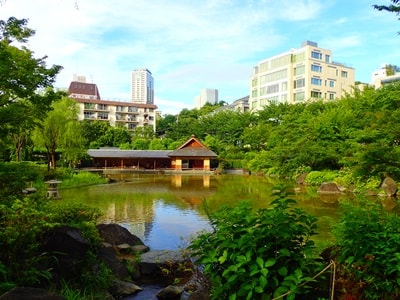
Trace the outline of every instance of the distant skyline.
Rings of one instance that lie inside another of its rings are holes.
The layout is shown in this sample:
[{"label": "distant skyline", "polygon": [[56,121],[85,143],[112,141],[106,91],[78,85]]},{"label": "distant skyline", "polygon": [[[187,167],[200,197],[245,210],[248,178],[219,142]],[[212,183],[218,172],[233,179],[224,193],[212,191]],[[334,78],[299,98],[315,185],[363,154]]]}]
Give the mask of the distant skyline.
[{"label": "distant skyline", "polygon": [[6,20],[12,16],[29,20],[28,26],[37,32],[26,47],[35,52],[35,57],[47,56],[48,65],[57,64],[65,67],[57,77],[55,88],[67,88],[75,75],[87,76],[87,83],[96,83],[103,99],[130,102],[130,90],[131,72],[138,68],[148,68],[154,77],[154,102],[164,114],[175,114],[185,108],[191,109],[195,107],[194,99],[205,87],[219,90],[219,100],[230,103],[249,94],[249,79],[255,66],[260,60],[300,47],[302,42],[306,40],[317,42],[319,47],[333,50],[332,59],[354,68],[356,81],[371,83],[371,73],[386,63],[400,65],[400,41],[398,16],[392,13],[374,10],[373,4],[390,5],[390,0],[321,1],[317,0],[259,0],[212,0],[206,1],[166,0],[144,1],[121,0],[117,1],[99,0],[8,0],[0,2],[0,20]]}]

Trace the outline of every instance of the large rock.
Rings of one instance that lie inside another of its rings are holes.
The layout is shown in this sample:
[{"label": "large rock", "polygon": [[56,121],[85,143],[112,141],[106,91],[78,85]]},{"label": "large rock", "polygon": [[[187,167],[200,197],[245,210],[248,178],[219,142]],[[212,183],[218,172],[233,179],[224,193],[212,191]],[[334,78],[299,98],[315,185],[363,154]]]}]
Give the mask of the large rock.
[{"label": "large rock", "polygon": [[100,260],[109,268],[116,277],[122,280],[127,279],[131,276],[130,275],[127,268],[125,264],[124,264],[116,257],[116,253],[114,249],[110,247],[100,247],[98,250],[97,255]]},{"label": "large rock", "polygon": [[139,262],[140,272],[143,280],[150,281],[167,282],[173,277],[175,278],[191,276],[191,272],[188,272],[190,275],[186,274],[182,274],[182,271],[179,271],[180,267],[184,264],[188,266],[188,270],[192,265],[192,264],[188,258],[181,251],[177,250],[172,251],[170,250],[155,250],[157,251],[152,251],[142,254]]},{"label": "large rock", "polygon": [[309,173],[303,173],[297,178],[296,183],[296,184],[301,185],[305,185],[306,183],[306,178],[308,174]]},{"label": "large rock", "polygon": [[0,295],[0,300],[65,300],[67,299],[63,297],[52,293],[46,290],[38,288],[24,287],[16,287],[1,296]]},{"label": "large rock", "polygon": [[340,189],[339,188],[336,184],[337,183],[330,182],[326,182],[321,184],[317,192],[320,193],[341,193]]},{"label": "large rock", "polygon": [[117,224],[100,224],[96,226],[98,230],[100,235],[106,243],[108,243],[114,246],[125,244],[132,246],[140,245],[144,245],[140,238],[132,234],[125,228]]},{"label": "large rock", "polygon": [[398,190],[398,186],[397,182],[390,177],[386,177],[383,181],[380,187],[389,197],[392,197],[396,195]]},{"label": "large rock", "polygon": [[85,263],[87,251],[89,250],[90,244],[82,235],[81,230],[68,226],[60,226],[52,229],[44,235],[42,247],[42,252],[48,253],[52,259],[47,267],[50,268],[58,275],[65,278],[74,278],[81,275],[81,271],[82,267]]},{"label": "large rock", "polygon": [[181,287],[173,285],[170,285],[168,286],[162,290],[157,294],[157,298],[163,300],[180,300],[182,295],[184,291],[185,290]]},{"label": "large rock", "polygon": [[114,295],[117,296],[127,296],[135,294],[142,290],[140,287],[130,282],[122,281],[117,279],[112,281],[110,292]]}]

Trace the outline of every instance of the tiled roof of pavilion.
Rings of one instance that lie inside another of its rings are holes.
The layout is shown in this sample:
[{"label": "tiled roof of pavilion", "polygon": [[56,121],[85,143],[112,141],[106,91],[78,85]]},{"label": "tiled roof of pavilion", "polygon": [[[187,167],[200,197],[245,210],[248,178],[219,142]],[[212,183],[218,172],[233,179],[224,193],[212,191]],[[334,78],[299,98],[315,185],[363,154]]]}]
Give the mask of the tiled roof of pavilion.
[{"label": "tiled roof of pavilion", "polygon": [[118,148],[102,148],[98,149],[90,149],[86,152],[92,157],[99,158],[106,158],[104,157],[113,158],[164,158],[168,159],[169,158],[168,154],[172,151],[170,150],[122,150]]}]

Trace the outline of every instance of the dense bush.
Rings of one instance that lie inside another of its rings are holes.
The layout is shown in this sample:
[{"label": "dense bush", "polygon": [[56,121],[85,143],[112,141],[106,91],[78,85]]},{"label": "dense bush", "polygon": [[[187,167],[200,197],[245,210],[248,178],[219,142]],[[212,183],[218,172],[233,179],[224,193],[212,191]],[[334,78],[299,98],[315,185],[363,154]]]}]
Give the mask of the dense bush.
[{"label": "dense bush", "polygon": [[307,176],[305,182],[310,185],[320,185],[325,182],[333,182],[338,175],[338,172],[336,171],[331,171],[325,170],[327,171],[311,171]]},{"label": "dense bush", "polygon": [[189,246],[194,252],[198,264],[204,266],[204,272],[209,278],[212,284],[212,299],[270,299],[289,292],[288,299],[294,299],[295,295],[306,294],[310,285],[305,283],[314,275],[321,266],[317,259],[313,258],[311,254],[314,247],[312,236],[316,234],[316,218],[293,206],[294,200],[288,199],[284,193],[277,192],[277,199],[271,202],[269,208],[254,210],[248,202],[242,202],[236,207],[224,207],[209,216],[214,231],[201,233]]},{"label": "dense bush", "polygon": [[30,183],[39,180],[43,180],[45,175],[46,169],[36,164],[27,162],[16,163],[14,162],[7,163],[1,162],[0,165],[0,202],[4,201],[8,197],[21,197],[23,189],[28,187]]},{"label": "dense bush", "polygon": [[[48,173],[46,168],[30,163],[0,163],[0,286],[0,293],[8,290],[15,286],[21,286],[52,285],[51,271],[40,267],[46,265],[46,261],[50,258],[51,253],[42,253],[40,241],[43,235],[50,229],[56,226],[72,226],[81,230],[83,235],[92,245],[82,270],[81,282],[70,283],[76,286],[84,286],[87,294],[98,292],[98,288],[106,288],[110,281],[110,271],[103,265],[96,261],[95,251],[100,242],[100,237],[95,225],[100,212],[96,209],[80,204],[70,204],[46,199],[43,194],[44,180],[54,178],[64,180],[71,185],[71,181],[75,184],[101,181],[105,181],[100,176],[83,173],[76,174],[65,168],[61,168]],[[39,187],[39,192],[29,195],[24,195],[21,190],[27,187],[30,182],[34,182],[35,186]],[[92,266],[97,266],[96,271]]]},{"label": "dense bush", "polygon": [[399,252],[400,246],[400,217],[396,214],[387,212],[381,205],[365,200],[357,200],[352,203],[342,203],[343,212],[344,212],[340,221],[335,227],[334,234],[337,241],[337,247],[339,250],[337,254],[338,270],[337,280],[340,287],[345,293],[358,299],[398,299],[400,290],[400,256]]}]

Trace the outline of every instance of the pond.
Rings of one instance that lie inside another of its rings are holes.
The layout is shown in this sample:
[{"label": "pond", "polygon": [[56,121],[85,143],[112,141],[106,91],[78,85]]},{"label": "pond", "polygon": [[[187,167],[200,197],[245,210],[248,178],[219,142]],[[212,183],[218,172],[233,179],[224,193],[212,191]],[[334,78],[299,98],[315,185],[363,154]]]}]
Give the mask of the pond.
[{"label": "pond", "polygon": [[[254,208],[267,207],[272,199],[271,195],[278,184],[283,184],[293,192],[296,185],[292,182],[284,182],[260,176],[222,175],[199,175],[156,175],[134,174],[115,175],[116,183],[61,190],[61,201],[80,202],[100,209],[103,214],[99,221],[106,223],[114,222],[123,226],[138,237],[153,250],[160,249],[173,250],[186,246],[190,237],[200,230],[209,229],[208,219],[202,202],[205,200],[210,211],[216,210],[223,205],[234,206],[239,202],[245,200],[250,202]],[[338,218],[338,199],[346,196],[328,195],[317,195],[316,188],[306,187],[296,187],[297,192],[290,196],[296,200],[299,206],[309,213],[318,217],[319,233],[317,237],[320,240],[331,240],[330,232],[331,224]]]}]

